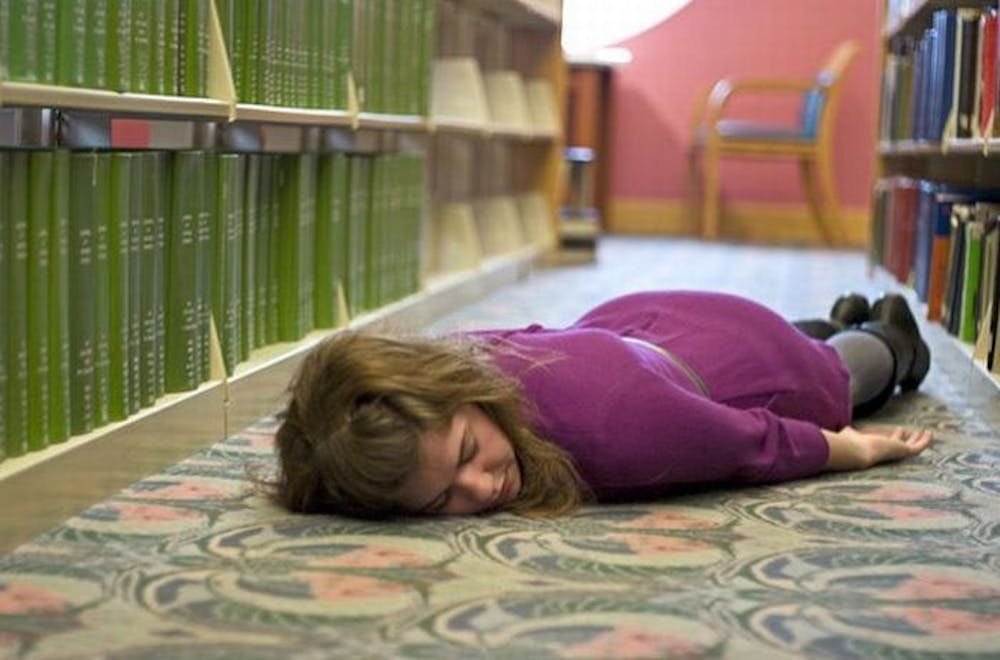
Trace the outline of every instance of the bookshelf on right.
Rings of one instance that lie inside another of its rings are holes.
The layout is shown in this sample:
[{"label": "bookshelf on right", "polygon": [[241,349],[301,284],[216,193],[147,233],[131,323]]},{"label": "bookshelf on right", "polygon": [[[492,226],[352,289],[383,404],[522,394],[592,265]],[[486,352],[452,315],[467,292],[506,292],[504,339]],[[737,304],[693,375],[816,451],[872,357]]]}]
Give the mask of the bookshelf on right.
[{"label": "bookshelf on right", "polygon": [[913,289],[929,320],[940,324],[985,375],[1000,388],[1000,333],[998,327],[1000,260],[1000,121],[996,116],[1000,95],[997,3],[965,0],[886,0],[883,34],[883,62],[877,158],[879,175],[873,193],[873,218],[869,253],[871,262]]}]

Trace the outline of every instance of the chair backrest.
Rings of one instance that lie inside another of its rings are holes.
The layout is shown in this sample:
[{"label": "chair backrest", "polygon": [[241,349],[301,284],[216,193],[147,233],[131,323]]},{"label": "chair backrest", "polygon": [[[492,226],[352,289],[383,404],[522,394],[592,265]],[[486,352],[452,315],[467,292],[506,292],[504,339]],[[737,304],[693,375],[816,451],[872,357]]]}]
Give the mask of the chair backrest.
[{"label": "chair backrest", "polygon": [[842,42],[827,59],[816,77],[816,86],[804,93],[800,117],[802,133],[804,137],[819,139],[829,139],[836,107],[838,102],[844,73],[860,49],[859,44],[853,40]]}]

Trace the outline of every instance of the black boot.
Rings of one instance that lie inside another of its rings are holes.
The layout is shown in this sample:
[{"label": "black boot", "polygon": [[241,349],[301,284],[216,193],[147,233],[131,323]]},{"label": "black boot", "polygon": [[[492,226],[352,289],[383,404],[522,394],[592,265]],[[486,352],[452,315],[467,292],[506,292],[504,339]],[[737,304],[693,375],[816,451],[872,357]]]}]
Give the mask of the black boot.
[{"label": "black boot", "polygon": [[919,327],[904,297],[898,294],[886,293],[876,299],[871,308],[871,318],[874,323],[882,323],[899,331],[904,339],[905,346],[900,349],[905,353],[902,359],[897,355],[897,379],[903,392],[916,389],[924,379],[930,367],[930,350],[920,335]]},{"label": "black boot", "polygon": [[857,326],[871,319],[871,311],[868,300],[864,295],[854,292],[849,292],[838,297],[831,308],[829,316],[831,321],[843,327]]}]

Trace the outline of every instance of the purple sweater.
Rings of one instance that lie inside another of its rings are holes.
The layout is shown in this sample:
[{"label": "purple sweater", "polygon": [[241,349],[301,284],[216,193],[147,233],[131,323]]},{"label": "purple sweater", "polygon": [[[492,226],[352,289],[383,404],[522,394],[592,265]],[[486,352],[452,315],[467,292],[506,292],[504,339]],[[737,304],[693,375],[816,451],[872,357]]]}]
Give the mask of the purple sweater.
[{"label": "purple sweater", "polygon": [[[832,347],[806,337],[774,312],[754,302],[726,294],[674,291],[637,293],[613,299],[592,310],[565,329],[548,329],[536,324],[520,329],[479,331],[470,334],[493,344],[497,366],[520,381],[537,408],[536,432],[566,449],[573,457],[581,475],[599,499],[654,496],[689,483],[774,482],[817,474],[828,459],[828,446],[819,428],[836,430],[850,423],[849,375]],[[673,360],[650,347],[624,338],[638,338],[667,350]]]}]

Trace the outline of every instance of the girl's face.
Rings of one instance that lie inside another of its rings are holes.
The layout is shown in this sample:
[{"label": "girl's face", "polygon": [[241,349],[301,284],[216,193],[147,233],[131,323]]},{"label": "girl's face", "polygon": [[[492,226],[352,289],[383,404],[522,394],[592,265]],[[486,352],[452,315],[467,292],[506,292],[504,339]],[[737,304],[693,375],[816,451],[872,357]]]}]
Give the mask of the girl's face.
[{"label": "girl's face", "polygon": [[421,439],[419,450],[419,466],[403,485],[398,494],[399,501],[404,508],[415,513],[434,514],[471,514],[499,508],[516,497],[521,487],[521,473],[511,442],[504,432],[476,405],[465,405],[459,409],[446,427],[426,432]]}]

